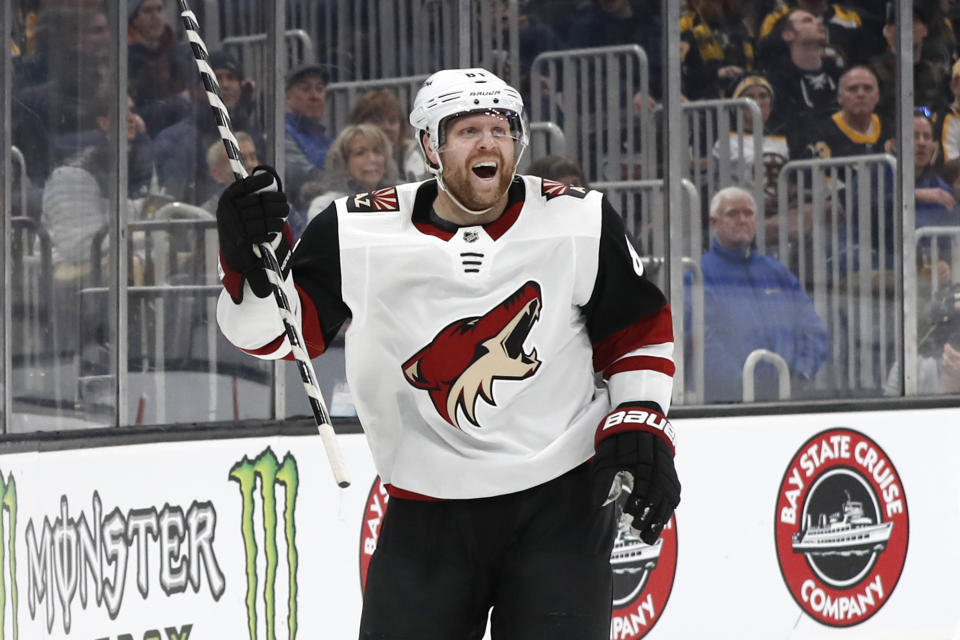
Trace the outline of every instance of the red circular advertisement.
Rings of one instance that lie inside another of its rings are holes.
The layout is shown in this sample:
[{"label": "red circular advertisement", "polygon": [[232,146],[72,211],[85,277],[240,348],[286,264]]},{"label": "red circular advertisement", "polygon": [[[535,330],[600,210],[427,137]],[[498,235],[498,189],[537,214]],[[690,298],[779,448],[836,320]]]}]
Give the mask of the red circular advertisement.
[{"label": "red circular advertisement", "polygon": [[870,618],[886,603],[898,582],[904,566],[909,538],[909,521],[906,498],[899,474],[882,448],[866,435],[848,428],[832,428],[817,434],[801,446],[788,466],[779,488],[775,518],[775,542],[781,573],[792,596],[805,613],[822,624],[837,627],[853,626]]},{"label": "red circular advertisement", "polygon": [[360,567],[360,578],[361,592],[365,589],[367,574],[372,554],[376,548],[383,519],[389,499],[389,496],[378,475],[372,485],[365,504],[362,526],[360,534],[360,547],[359,551]]},{"label": "red circular advertisement", "polygon": [[[611,558],[613,573],[613,611],[611,621],[611,640],[637,640],[645,636],[660,618],[672,590],[677,565],[677,538],[676,519],[673,515],[655,544],[647,545],[631,532],[629,526],[620,524]],[[360,536],[360,576],[361,590],[365,587],[370,560],[375,549],[389,497],[378,476],[372,485],[366,502]]]},{"label": "red circular advertisement", "polygon": [[610,640],[636,640],[645,636],[659,620],[671,593],[676,571],[677,557],[677,535],[676,518],[674,514],[664,528],[660,538],[652,545],[647,545],[631,532],[628,526],[621,524],[611,557],[614,585]]}]

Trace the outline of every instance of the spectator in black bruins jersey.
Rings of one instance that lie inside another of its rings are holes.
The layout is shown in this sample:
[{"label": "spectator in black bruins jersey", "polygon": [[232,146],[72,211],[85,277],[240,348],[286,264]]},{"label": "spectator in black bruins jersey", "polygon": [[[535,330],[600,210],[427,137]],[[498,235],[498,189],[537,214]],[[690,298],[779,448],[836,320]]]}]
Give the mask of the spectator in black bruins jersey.
[{"label": "spectator in black bruins jersey", "polygon": [[[756,103],[761,116],[761,121],[755,129],[762,129],[763,136],[762,149],[764,168],[764,189],[768,198],[767,207],[776,199],[776,181],[780,169],[789,159],[789,150],[786,138],[779,129],[768,126],[775,99],[773,88],[765,77],[759,74],[750,74],[736,79],[728,95],[732,98],[749,98]],[[738,185],[751,181],[752,168],[755,163],[753,135],[755,128],[751,111],[744,111],[744,132],[742,144],[736,131],[732,131],[728,140],[717,140],[713,150],[713,155],[718,158],[726,156],[731,164],[731,176]]]},{"label": "spectator in black bruins jersey", "polygon": [[934,121],[935,125],[936,137],[940,144],[940,155],[945,163],[960,157],[960,60],[952,66],[949,87],[953,97],[952,101]]},{"label": "spectator in black bruins jersey", "polygon": [[[939,66],[921,56],[922,47],[928,32],[927,24],[929,19],[924,11],[916,7],[912,11],[913,43],[914,104],[926,106],[935,113],[945,108],[948,101],[946,72]],[[877,111],[884,122],[893,123],[896,116],[896,99],[898,90],[896,67],[897,62],[895,17],[892,12],[882,32],[888,44],[886,51],[872,58],[870,64],[878,80],[880,88],[880,100]]]},{"label": "spectator in black bruins jersey", "polygon": [[885,130],[883,122],[876,112],[879,94],[876,76],[867,66],[855,66],[841,76],[837,99],[840,109],[831,115],[825,115],[814,121],[810,130],[798,132],[790,137],[791,157],[809,157],[826,158],[881,153],[890,149],[889,141],[893,136]]},{"label": "spectator in black bruins jersey", "polygon": [[960,221],[960,157],[949,161],[944,162],[940,170],[940,175],[948,185],[950,185],[954,199],[958,204],[954,206],[957,213],[958,219]]},{"label": "spectator in black bruins jersey", "polygon": [[826,30],[821,19],[804,10],[793,9],[781,18],[770,37],[770,45],[760,65],[766,72],[777,98],[777,103],[771,118],[776,125],[789,121],[796,126],[801,126],[813,115],[828,112],[836,105],[837,81],[841,72],[835,61],[825,58],[823,53],[827,40]]},{"label": "spectator in black bruins jersey", "polygon": [[948,16],[951,5],[955,4],[955,0],[917,0],[917,6],[926,19],[927,33],[921,49],[921,56],[936,65],[943,74],[947,73],[957,57],[957,40],[954,30],[953,23]]},{"label": "spectator in black bruins jersey", "polygon": [[[778,212],[778,178],[781,170],[791,157],[786,137],[781,130],[775,130],[767,126],[775,99],[773,90],[766,78],[758,74],[752,74],[737,79],[728,97],[734,98],[749,98],[756,102],[761,115],[763,136],[762,147],[762,177],[765,219],[763,232],[768,245],[778,244],[780,223]],[[754,127],[752,114],[748,111],[744,113],[744,133],[742,143],[736,131],[732,132],[728,140],[718,140],[713,149],[714,157],[719,158],[725,154],[731,165],[730,176],[734,184],[742,186],[749,185],[752,179],[752,170],[757,161],[754,157]],[[798,208],[795,185],[791,183],[788,187],[787,241],[793,243],[797,237],[801,226],[808,232],[813,209],[808,205]]]},{"label": "spectator in black bruins jersey", "polygon": [[883,43],[879,36],[879,32],[875,35],[865,27],[862,17],[856,9],[837,3],[831,3],[826,0],[796,0],[781,5],[764,17],[760,25],[758,40],[768,38],[773,33],[777,21],[794,9],[804,10],[821,19],[827,32],[827,41],[824,52],[825,57],[832,59],[843,65],[848,65],[868,62],[870,56],[883,50]]},{"label": "spectator in black bruins jersey", "polygon": [[681,16],[680,25],[682,46],[681,50],[684,93],[689,99],[715,99],[720,97],[732,78],[742,75],[753,68],[754,54],[753,39],[745,23],[738,0],[689,0],[688,5],[690,10]]}]

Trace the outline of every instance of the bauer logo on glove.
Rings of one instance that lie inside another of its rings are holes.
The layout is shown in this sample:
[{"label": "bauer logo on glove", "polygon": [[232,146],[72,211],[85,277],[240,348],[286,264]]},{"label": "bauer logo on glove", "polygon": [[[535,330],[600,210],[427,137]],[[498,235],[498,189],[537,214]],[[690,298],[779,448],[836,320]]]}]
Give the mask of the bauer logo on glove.
[{"label": "bauer logo on glove", "polygon": [[637,425],[645,425],[661,431],[669,440],[671,446],[675,446],[675,431],[665,416],[661,414],[640,409],[617,410],[609,414],[602,424],[601,431],[605,432],[619,425],[626,425],[631,429],[635,429]]},{"label": "bauer logo on glove", "polygon": [[680,486],[674,463],[674,449],[675,433],[665,415],[651,406],[619,406],[602,421],[596,432],[596,454],[592,463],[593,502],[598,508],[614,503],[623,492],[629,494],[624,503],[622,521],[628,524],[647,545],[655,542],[680,500]]}]

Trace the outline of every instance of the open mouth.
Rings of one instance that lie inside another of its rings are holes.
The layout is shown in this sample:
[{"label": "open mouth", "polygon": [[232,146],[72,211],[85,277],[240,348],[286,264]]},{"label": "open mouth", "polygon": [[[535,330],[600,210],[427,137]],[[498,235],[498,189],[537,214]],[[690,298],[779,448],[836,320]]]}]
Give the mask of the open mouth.
[{"label": "open mouth", "polygon": [[478,177],[482,179],[490,179],[496,176],[497,172],[497,164],[494,162],[482,162],[475,165],[471,168],[472,172]]},{"label": "open mouth", "polygon": [[532,364],[535,360],[536,353],[526,354],[523,350],[523,344],[533,326],[538,321],[541,305],[540,301],[537,298],[529,302],[523,314],[515,324],[514,328],[503,344],[506,353],[508,357],[515,360],[519,358],[523,363]]}]

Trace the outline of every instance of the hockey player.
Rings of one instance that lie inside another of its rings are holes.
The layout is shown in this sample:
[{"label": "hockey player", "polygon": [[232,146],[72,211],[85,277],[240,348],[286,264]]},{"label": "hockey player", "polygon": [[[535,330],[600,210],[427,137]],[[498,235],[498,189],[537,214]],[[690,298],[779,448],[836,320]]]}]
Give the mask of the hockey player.
[{"label": "hockey player", "polygon": [[[622,220],[600,193],[514,173],[527,140],[519,93],[484,69],[455,69],[433,73],[418,92],[410,119],[434,179],[339,199],[310,223],[292,254],[285,219],[288,209],[278,179],[268,168],[226,189],[217,211],[224,289],[218,304],[218,321],[224,334],[241,349],[263,358],[284,358],[291,352],[253,245],[271,240],[281,264],[289,264],[284,285],[312,356],[322,353],[346,319],[345,354],[348,379],[379,475],[392,498],[366,581],[360,638],[481,639],[489,611],[495,639],[601,640],[609,637],[612,585],[609,557],[614,540],[617,494],[626,486],[625,510],[644,541],[654,543],[679,501],[680,486],[674,467],[674,432],[667,419],[674,370],[671,315],[663,294],[645,277],[641,261],[625,237]],[[596,388],[594,371],[602,373],[605,388]]]}]

